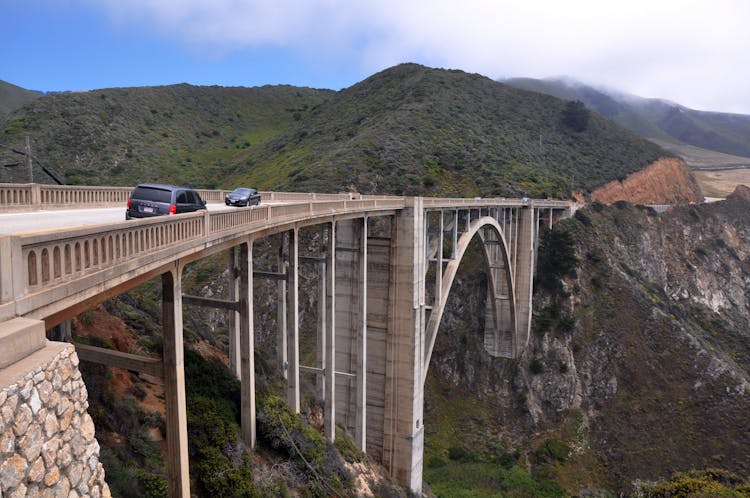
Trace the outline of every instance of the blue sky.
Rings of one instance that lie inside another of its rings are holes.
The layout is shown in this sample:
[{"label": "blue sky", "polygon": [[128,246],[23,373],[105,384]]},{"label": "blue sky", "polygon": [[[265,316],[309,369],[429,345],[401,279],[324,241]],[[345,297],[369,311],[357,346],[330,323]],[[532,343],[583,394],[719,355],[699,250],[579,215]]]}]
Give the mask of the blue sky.
[{"label": "blue sky", "polygon": [[480,73],[492,78],[569,76],[590,84],[601,85],[642,96],[665,98],[697,109],[750,113],[750,2],[746,0],[633,0],[626,2],[579,0],[553,1],[523,0],[0,0],[0,79],[29,89],[52,91],[169,84],[185,82],[198,85],[247,86],[282,84],[338,89],[352,85],[378,71],[404,61]]}]

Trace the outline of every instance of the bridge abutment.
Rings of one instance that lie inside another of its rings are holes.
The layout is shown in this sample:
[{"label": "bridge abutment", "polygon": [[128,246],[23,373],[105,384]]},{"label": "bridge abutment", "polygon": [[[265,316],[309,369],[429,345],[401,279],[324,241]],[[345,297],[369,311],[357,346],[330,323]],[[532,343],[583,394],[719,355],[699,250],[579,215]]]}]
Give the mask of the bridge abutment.
[{"label": "bridge abutment", "polygon": [[[103,468],[99,460],[99,445],[95,437],[94,423],[88,413],[88,399],[87,390],[78,368],[79,360],[72,344],[43,340],[43,345],[27,355],[0,369],[0,496],[73,496],[110,496]],[[44,324],[40,321],[23,319],[33,328],[44,336]]]}]

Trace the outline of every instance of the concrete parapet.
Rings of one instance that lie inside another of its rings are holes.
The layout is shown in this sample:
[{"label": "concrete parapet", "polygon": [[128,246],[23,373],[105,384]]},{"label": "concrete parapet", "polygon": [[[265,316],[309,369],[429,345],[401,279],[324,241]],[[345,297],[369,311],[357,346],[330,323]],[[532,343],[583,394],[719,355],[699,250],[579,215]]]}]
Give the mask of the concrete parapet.
[{"label": "concrete parapet", "polygon": [[3,369],[41,349],[46,345],[44,322],[26,318],[19,317],[0,323],[0,369]]}]

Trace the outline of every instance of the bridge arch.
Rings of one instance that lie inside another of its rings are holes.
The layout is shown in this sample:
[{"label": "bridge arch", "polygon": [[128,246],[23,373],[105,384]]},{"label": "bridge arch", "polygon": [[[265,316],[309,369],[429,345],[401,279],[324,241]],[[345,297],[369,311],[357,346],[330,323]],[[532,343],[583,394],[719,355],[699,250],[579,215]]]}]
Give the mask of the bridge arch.
[{"label": "bridge arch", "polygon": [[[447,264],[442,276],[440,298],[433,308],[425,328],[425,348],[423,374],[423,384],[426,378],[439,327],[458,268],[469,245],[475,236],[479,236],[483,246],[482,254],[488,273],[488,299],[493,322],[494,342],[494,351],[487,351],[494,356],[516,356],[518,348],[516,342],[518,326],[516,314],[514,271],[511,265],[509,246],[499,222],[491,216],[484,216],[471,222],[468,228],[458,239],[455,255]],[[499,346],[501,342],[507,343],[506,354],[501,354]]]}]

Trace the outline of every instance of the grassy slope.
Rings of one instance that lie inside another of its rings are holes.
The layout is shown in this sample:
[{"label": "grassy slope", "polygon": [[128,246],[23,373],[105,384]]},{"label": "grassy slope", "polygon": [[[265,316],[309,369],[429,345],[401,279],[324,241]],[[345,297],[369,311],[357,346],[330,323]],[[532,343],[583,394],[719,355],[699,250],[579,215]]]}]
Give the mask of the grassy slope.
[{"label": "grassy slope", "polygon": [[[561,125],[562,101],[542,95],[514,89],[481,76],[455,71],[435,70],[412,64],[403,64],[377,74],[337,94],[301,120],[298,126],[275,139],[256,160],[273,168],[283,188],[317,191],[350,188],[366,193],[393,193],[437,195],[522,195],[568,197],[571,179],[577,188],[588,189],[641,168],[665,153],[657,147],[632,135],[598,116],[593,116],[587,130],[581,133],[572,132]],[[238,178],[248,178],[252,184],[262,180],[258,170],[246,174],[238,171]],[[277,173],[286,173],[287,178],[280,178]]]},{"label": "grassy slope", "polygon": [[569,197],[571,185],[586,190],[640,169],[666,152],[594,114],[584,132],[569,131],[560,121],[564,102],[544,95],[514,89],[481,76],[406,64],[383,71],[339,93],[291,87],[235,88],[176,86],[114,89],[45,96],[10,117],[0,128],[0,142],[20,148],[25,133],[32,137],[35,156],[45,164],[65,174],[70,183],[107,184],[133,184],[140,181],[178,182],[204,187],[227,187],[244,184],[273,189],[331,191],[355,189],[364,193],[383,193],[470,196],[519,195]]},{"label": "grassy slope", "polygon": [[144,181],[174,182],[204,187],[227,187],[221,181],[238,163],[246,166],[249,153],[288,127],[305,112],[330,96],[330,91],[284,86],[270,86],[255,88],[198,87],[182,84],[160,87],[106,89],[88,92],[47,95],[14,114],[6,122],[0,140],[4,144],[19,147],[25,134],[32,136],[33,152],[40,161],[66,176],[68,183],[87,184],[131,185]]}]

